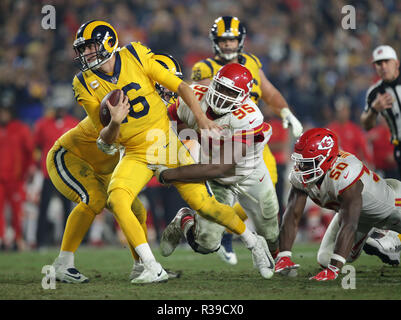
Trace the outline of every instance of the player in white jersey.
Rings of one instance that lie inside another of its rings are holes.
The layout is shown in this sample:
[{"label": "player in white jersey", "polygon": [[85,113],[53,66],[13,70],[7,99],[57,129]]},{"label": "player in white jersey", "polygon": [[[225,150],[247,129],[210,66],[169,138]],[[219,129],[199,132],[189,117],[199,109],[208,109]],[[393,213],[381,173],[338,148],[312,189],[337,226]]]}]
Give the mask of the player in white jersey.
[{"label": "player in white jersey", "polygon": [[295,162],[289,178],[292,185],[280,232],[280,252],[277,257],[276,272],[290,272],[300,266],[291,262],[291,248],[295,239],[298,223],[303,213],[306,201],[309,196],[319,206],[337,211],[325,234],[318,252],[318,262],[325,269],[310,279],[321,281],[336,279],[340,269],[345,263],[354,261],[359,255],[373,228],[388,229],[401,232],[401,182],[394,179],[384,179],[369,169],[358,159],[354,155],[339,150],[337,136],[331,130],[320,128],[315,128],[305,132],[296,142],[292,158]]},{"label": "player in white jersey", "polygon": [[[161,182],[167,183],[175,181],[202,181],[207,180],[218,201],[231,205],[238,201],[255,225],[256,233],[264,237],[268,244],[270,252],[275,253],[278,248],[278,201],[270,175],[263,160],[263,150],[272,133],[272,129],[268,124],[263,122],[263,116],[257,105],[248,97],[252,86],[252,77],[249,70],[239,64],[226,64],[216,75],[209,86],[193,85],[194,94],[198,97],[202,109],[210,119],[214,120],[219,126],[227,129],[228,134],[221,140],[210,141],[211,151],[207,141],[201,139],[198,164],[186,166],[180,168],[163,170],[158,166],[157,174]],[[164,256],[170,255],[178,244],[183,234],[191,247],[197,252],[205,254],[219,250],[224,227],[204,219],[187,208],[182,208],[162,234],[161,249]],[[169,108],[169,112],[172,119],[177,121],[180,127],[182,123],[193,132],[198,129],[194,116],[191,111],[179,97],[178,101]],[[215,164],[215,159],[209,165],[209,159],[201,156],[206,154],[215,154],[222,162]],[[219,156],[227,153],[227,148],[233,151],[228,160]],[[185,131],[181,130],[180,137],[186,139]]]}]

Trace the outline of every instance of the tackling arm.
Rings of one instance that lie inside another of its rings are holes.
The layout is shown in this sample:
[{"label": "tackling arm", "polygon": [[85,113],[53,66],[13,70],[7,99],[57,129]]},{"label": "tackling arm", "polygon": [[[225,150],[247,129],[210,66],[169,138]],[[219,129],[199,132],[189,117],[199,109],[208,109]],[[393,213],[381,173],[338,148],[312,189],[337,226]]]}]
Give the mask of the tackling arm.
[{"label": "tackling arm", "polygon": [[[165,168],[161,170],[157,167],[149,166],[153,169],[159,170],[157,174],[159,175],[158,180],[162,183],[169,183],[177,181],[186,182],[198,182],[212,179],[228,177],[235,175],[235,159],[240,159],[234,151],[230,163],[208,164],[195,164],[183,166],[172,169],[167,169]],[[238,142],[232,142],[233,150],[238,153],[242,153],[246,152],[246,145]],[[220,150],[220,160],[224,158],[224,146]],[[235,147],[235,145],[240,145],[240,147]],[[228,142],[224,143],[227,147]]]}]

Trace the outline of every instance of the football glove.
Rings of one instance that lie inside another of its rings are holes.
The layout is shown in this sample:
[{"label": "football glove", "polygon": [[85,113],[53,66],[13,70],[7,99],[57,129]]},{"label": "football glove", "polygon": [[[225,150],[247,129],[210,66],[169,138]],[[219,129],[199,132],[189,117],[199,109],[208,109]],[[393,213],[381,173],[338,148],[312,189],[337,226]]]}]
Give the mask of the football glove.
[{"label": "football glove", "polygon": [[163,165],[153,164],[148,164],[147,167],[154,172],[154,174],[158,181],[162,184],[166,184],[166,183],[163,179],[161,173],[165,170],[169,168]]},{"label": "football glove", "polygon": [[324,269],[315,276],[308,279],[311,280],[322,281],[335,280],[338,276],[338,274],[340,270],[339,268],[332,265],[328,265],[328,268]]},{"label": "football glove", "polygon": [[100,150],[108,155],[114,155],[115,153],[120,151],[120,148],[118,144],[108,144],[103,141],[99,136],[97,140],[97,145]]},{"label": "football glove", "polygon": [[295,138],[297,138],[301,135],[303,131],[303,127],[299,120],[297,119],[289,109],[290,108],[282,108],[280,112],[281,117],[283,122],[283,127],[287,129],[290,124],[292,128],[292,132]]},{"label": "football glove", "polygon": [[296,269],[300,267],[300,265],[299,264],[295,264],[291,259],[291,257],[287,256],[282,256],[281,258],[280,256],[276,262],[275,269],[275,273],[280,273],[285,275],[291,271],[292,269]]}]

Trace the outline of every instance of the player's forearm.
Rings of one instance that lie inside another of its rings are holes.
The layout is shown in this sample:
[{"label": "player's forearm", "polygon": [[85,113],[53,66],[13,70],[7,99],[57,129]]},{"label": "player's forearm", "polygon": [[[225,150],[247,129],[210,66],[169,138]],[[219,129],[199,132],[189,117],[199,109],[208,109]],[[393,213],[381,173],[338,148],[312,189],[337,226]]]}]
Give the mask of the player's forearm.
[{"label": "player's forearm", "polygon": [[177,93],[181,97],[191,110],[194,115],[197,120],[205,115],[200,107],[199,103],[192,90],[188,85],[188,84],[183,81],[179,85]]},{"label": "player's forearm", "polygon": [[281,225],[279,239],[280,247],[280,251],[291,251],[291,249],[295,240],[297,233],[300,220],[303,214],[307,198],[306,194],[298,190],[291,186],[291,188],[288,199],[288,204],[283,216],[283,220]]},{"label": "player's forearm", "polygon": [[[350,253],[354,242],[355,237],[355,233],[357,229],[357,225],[350,223],[351,224],[342,225],[337,236],[337,238],[334,250],[334,254],[339,256],[346,260]],[[331,265],[341,268],[344,264],[342,261],[332,258],[330,262]]]},{"label": "player's forearm", "polygon": [[[361,193],[363,186],[362,182],[358,180],[358,182],[345,191],[342,197],[341,196],[342,206],[339,213],[341,214],[341,225],[337,235],[334,250],[334,256],[332,258],[330,263],[335,266],[341,268],[351,251],[354,242],[361,210],[362,206],[362,198]],[[338,260],[333,258],[337,256]]]},{"label": "player's forearm", "polygon": [[365,110],[361,115],[361,124],[365,130],[369,130],[373,128],[376,125],[377,113],[375,113],[371,108],[366,112]]},{"label": "player's forearm", "polygon": [[281,110],[285,108],[289,108],[288,104],[282,95],[278,90],[274,88],[271,94],[264,99],[263,99],[273,110],[276,115],[281,116]]},{"label": "player's forearm", "polygon": [[290,210],[286,210],[283,216],[283,220],[281,228],[280,227],[279,244],[280,252],[287,251],[291,251],[293,245],[297,234],[300,218],[303,214],[298,214],[290,208],[287,208]]},{"label": "player's forearm", "polygon": [[232,165],[216,164],[195,164],[191,165],[183,166],[177,168],[164,170],[161,175],[162,180],[166,183],[177,182],[199,182],[211,179],[222,178],[233,175],[232,171],[233,167]]},{"label": "player's forearm", "polygon": [[117,139],[119,135],[120,125],[120,124],[113,121],[110,121],[109,125],[108,125],[101,130],[99,137],[107,144],[113,144]]}]

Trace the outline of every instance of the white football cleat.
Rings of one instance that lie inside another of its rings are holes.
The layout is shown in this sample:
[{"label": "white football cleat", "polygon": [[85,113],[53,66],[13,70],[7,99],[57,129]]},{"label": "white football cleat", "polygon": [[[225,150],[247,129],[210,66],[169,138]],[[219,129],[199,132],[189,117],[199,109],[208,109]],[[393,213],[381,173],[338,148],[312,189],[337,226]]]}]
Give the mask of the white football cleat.
[{"label": "white football cleat", "polygon": [[375,238],[369,237],[364,245],[363,250],[369,255],[375,255],[379,257],[382,261],[384,263],[392,265],[400,265],[401,242],[398,236],[398,233],[390,230],[390,231],[386,232],[385,235],[379,238]]},{"label": "white football cleat", "polygon": [[[133,280],[135,278],[139,277],[140,275],[144,270],[144,266],[142,262],[138,262],[134,263],[132,270],[129,277],[129,280]],[[171,271],[173,270],[163,269],[167,272],[168,276],[168,279],[180,278],[182,273],[182,271]]]},{"label": "white football cleat", "polygon": [[135,278],[139,277],[144,270],[145,268],[143,263],[141,262],[135,262],[131,271],[129,278],[129,280],[133,280]]},{"label": "white football cleat", "polygon": [[131,280],[131,283],[136,284],[158,283],[159,282],[167,282],[168,278],[168,274],[167,273],[157,261],[154,260],[143,264],[144,268],[143,272],[137,277]]},{"label": "white football cleat", "polygon": [[181,228],[181,220],[186,216],[193,216],[193,211],[189,208],[184,207],[179,210],[174,218],[168,225],[163,232],[160,243],[161,254],[166,257],[172,254],[175,249],[178,245],[183,235],[183,232]]},{"label": "white football cleat", "polygon": [[218,256],[225,262],[231,265],[236,265],[238,262],[237,256],[236,256],[235,252],[229,252],[225,250],[224,246],[221,245],[217,251]]},{"label": "white football cleat", "polygon": [[54,269],[55,267],[56,280],[65,283],[85,283],[89,282],[89,279],[78,271],[75,267],[67,267],[63,265],[55,263],[53,265]]},{"label": "white football cleat", "polygon": [[239,262],[238,261],[237,257],[232,247],[232,239],[233,235],[225,232],[222,237],[221,244],[217,252],[218,256],[225,262],[231,265],[235,265]]},{"label": "white football cleat", "polygon": [[253,264],[259,271],[263,278],[269,279],[274,276],[275,268],[275,263],[269,250],[266,240],[262,236],[256,235],[257,239],[256,244],[251,248]]}]

